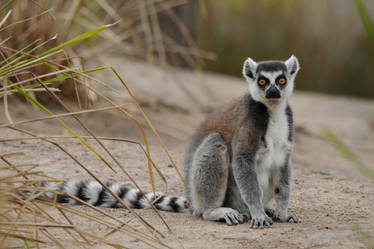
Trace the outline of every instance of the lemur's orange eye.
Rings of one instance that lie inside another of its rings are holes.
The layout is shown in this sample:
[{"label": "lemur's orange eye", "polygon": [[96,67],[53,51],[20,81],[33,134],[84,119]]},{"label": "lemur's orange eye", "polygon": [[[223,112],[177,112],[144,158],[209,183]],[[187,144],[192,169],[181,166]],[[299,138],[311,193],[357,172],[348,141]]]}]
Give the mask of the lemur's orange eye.
[{"label": "lemur's orange eye", "polygon": [[282,85],[286,83],[286,82],[285,78],[280,78],[278,81],[279,84]]},{"label": "lemur's orange eye", "polygon": [[267,82],[263,79],[259,80],[258,83],[259,85],[264,86],[266,83]]}]

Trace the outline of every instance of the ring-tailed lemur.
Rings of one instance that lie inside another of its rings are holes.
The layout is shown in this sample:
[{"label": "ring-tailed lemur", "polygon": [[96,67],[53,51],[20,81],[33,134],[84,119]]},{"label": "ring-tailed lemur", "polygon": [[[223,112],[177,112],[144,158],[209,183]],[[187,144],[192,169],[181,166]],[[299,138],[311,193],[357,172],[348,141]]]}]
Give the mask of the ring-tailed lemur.
[{"label": "ring-tailed lemur", "polygon": [[[146,192],[144,197],[139,190],[125,187],[118,184],[107,184],[111,191],[124,201],[129,208],[146,208],[150,206],[147,200],[154,202],[154,206],[160,210],[180,212],[189,210],[195,215],[208,220],[223,220],[229,225],[243,223],[248,218],[252,219],[250,224],[252,228],[260,228],[272,225],[272,219],[283,222],[293,221],[300,222],[295,214],[287,215],[291,184],[291,155],[293,148],[293,130],[292,111],[287,101],[293,91],[295,77],[299,69],[299,64],[296,56],[292,56],[286,61],[265,61],[257,63],[249,58],[245,62],[243,68],[243,74],[249,85],[249,93],[236,100],[213,113],[202,124],[192,139],[191,143],[186,155],[183,174],[186,182],[185,191],[185,197],[171,197],[158,193]],[[95,206],[118,208],[123,206],[97,182],[69,181],[57,185],[57,189],[76,197]],[[76,204],[75,200],[63,194],[56,197],[58,202]],[[273,209],[267,206],[268,202],[275,197],[277,206]],[[53,183],[45,183],[42,187],[51,187]],[[50,198],[55,194],[49,193]]]},{"label": "ring-tailed lemur", "polygon": [[[187,153],[183,172],[186,181],[185,196],[190,203],[193,214],[201,216],[207,220],[222,220],[229,224],[239,224],[250,218],[250,225],[253,229],[271,225],[273,220],[284,222],[291,221],[300,222],[295,214],[287,215],[291,184],[291,155],[293,148],[293,127],[292,112],[287,100],[293,92],[295,77],[299,69],[299,64],[296,56],[292,56],[286,61],[265,61],[257,63],[249,58],[245,62],[243,68],[243,74],[249,85],[249,92],[237,100],[211,114],[208,118],[199,128],[193,138]],[[275,196],[276,208],[272,209],[267,205]]]}]

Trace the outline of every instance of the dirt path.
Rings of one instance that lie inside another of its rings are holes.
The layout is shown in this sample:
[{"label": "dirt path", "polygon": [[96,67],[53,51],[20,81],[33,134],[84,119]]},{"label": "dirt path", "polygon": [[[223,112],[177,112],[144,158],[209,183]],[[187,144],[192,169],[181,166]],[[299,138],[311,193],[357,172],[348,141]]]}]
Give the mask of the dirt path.
[{"label": "dirt path", "polygon": [[[374,168],[374,102],[314,94],[296,93],[291,102],[295,115],[296,137],[294,158],[293,193],[291,198],[290,211],[298,214],[303,223],[298,224],[283,224],[275,223],[271,229],[251,230],[247,224],[230,226],[220,223],[204,221],[186,214],[161,212],[173,232],[166,241],[172,248],[181,248],[181,244],[186,248],[366,248],[361,237],[363,231],[373,238],[374,234],[374,184],[364,176],[322,138],[321,129],[328,127],[347,144],[369,167]],[[36,140],[8,142],[0,142],[0,154],[21,151],[27,156],[11,157],[13,163],[37,163],[39,169],[56,178],[71,179],[89,179],[88,175],[56,148],[47,143]],[[155,123],[177,163],[181,166],[184,152],[187,142],[184,138],[188,137],[204,116],[203,112],[189,113],[179,109],[172,109],[163,103],[154,103],[147,106],[146,111]],[[122,142],[104,141],[105,145],[144,189],[151,189],[147,169],[146,159],[139,147]],[[81,119],[99,136],[110,136],[139,139],[138,133],[132,124],[114,112],[83,114]],[[122,173],[114,174],[77,141],[71,140],[58,140],[65,148],[104,180],[113,180],[119,182],[129,181]],[[170,194],[183,194],[183,188],[174,169],[155,138],[150,138],[153,158],[167,179]],[[227,97],[221,95],[237,96],[247,89],[240,79],[213,77],[203,75],[209,84],[221,84],[214,92],[219,97],[217,102],[206,104],[207,108],[225,101]],[[42,121],[21,126],[39,134],[65,134],[55,121]],[[29,106],[16,100],[12,104],[18,107],[12,109],[11,114],[15,121],[42,115]],[[118,233],[110,237],[111,241],[122,241],[128,248],[150,248],[135,239],[121,237]],[[167,234],[167,230],[161,223],[159,218],[150,210],[140,210],[139,213],[149,222]],[[102,233],[103,228],[76,217],[75,223]],[[1,139],[19,137],[21,134],[5,128],[0,128]],[[120,218],[128,215],[123,209],[109,209],[110,214]],[[157,185],[161,191],[165,188],[161,180],[157,178]],[[5,122],[3,108],[1,104],[0,122]],[[223,81],[231,82],[231,85],[222,88]],[[67,118],[73,127],[77,128],[76,124]],[[141,226],[134,221],[134,226]]]}]

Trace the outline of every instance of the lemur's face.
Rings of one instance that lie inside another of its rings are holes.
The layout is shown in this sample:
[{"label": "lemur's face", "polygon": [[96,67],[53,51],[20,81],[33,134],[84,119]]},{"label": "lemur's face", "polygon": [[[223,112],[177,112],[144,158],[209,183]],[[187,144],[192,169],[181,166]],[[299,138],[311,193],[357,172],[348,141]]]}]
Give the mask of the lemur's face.
[{"label": "lemur's face", "polygon": [[244,62],[243,70],[243,74],[249,85],[249,90],[253,98],[257,101],[265,103],[274,102],[278,101],[282,99],[286,99],[290,97],[293,91],[294,85],[294,80],[297,73],[300,68],[297,58],[295,56],[291,56],[287,61],[268,61],[256,62],[249,58]]}]

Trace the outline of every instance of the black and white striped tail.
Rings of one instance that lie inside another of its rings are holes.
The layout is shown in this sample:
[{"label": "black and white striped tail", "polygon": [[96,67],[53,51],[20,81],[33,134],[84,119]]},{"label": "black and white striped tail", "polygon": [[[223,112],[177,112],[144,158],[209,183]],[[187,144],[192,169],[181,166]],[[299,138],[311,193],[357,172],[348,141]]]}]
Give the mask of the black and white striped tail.
[{"label": "black and white striped tail", "polygon": [[[189,207],[188,202],[185,197],[168,196],[158,192],[154,193],[152,192],[144,192],[146,199],[138,189],[131,188],[115,183],[109,183],[105,185],[124,202],[129,208],[140,209],[149,208],[150,205],[147,199],[159,210],[178,212],[186,211]],[[117,208],[122,208],[123,206],[106,190],[97,182],[93,181],[68,181],[63,183],[58,184],[51,182],[44,183],[40,186],[47,188],[57,189],[76,197],[94,206]],[[57,201],[63,203],[78,204],[78,202],[67,195],[57,195]],[[54,194],[50,192],[45,193],[50,197],[53,198]]]}]

